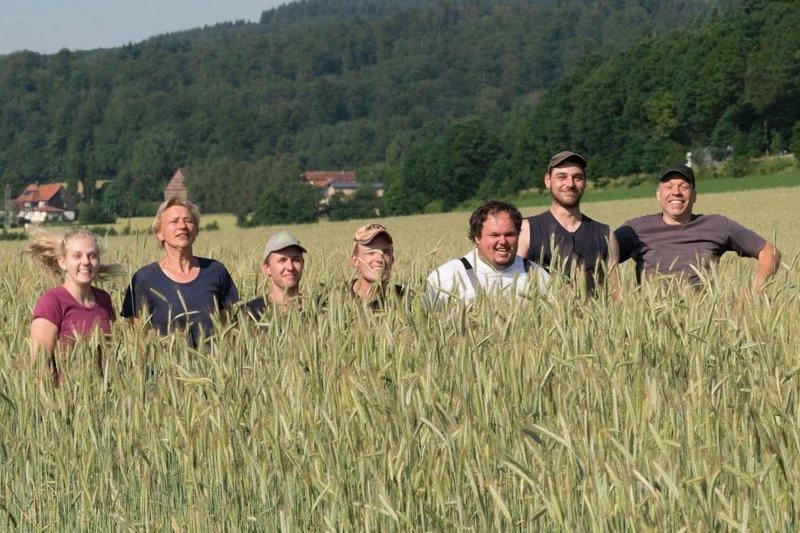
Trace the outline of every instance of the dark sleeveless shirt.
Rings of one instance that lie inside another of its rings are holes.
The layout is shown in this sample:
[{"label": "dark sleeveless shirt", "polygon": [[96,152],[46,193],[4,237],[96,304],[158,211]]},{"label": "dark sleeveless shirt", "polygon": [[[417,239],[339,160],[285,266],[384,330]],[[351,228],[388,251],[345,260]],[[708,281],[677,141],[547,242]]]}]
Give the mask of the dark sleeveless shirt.
[{"label": "dark sleeveless shirt", "polygon": [[[555,218],[549,210],[540,214],[527,218],[530,230],[530,246],[527,258],[544,268],[549,272],[560,265],[559,272],[567,276],[573,276],[573,269],[576,269],[575,275],[584,274],[587,294],[593,294],[595,286],[604,282],[604,272],[603,267],[608,258],[608,241],[610,230],[609,226],[596,221],[583,214],[582,222],[576,232],[572,233],[566,230]],[[560,257],[554,261],[554,248]]]}]

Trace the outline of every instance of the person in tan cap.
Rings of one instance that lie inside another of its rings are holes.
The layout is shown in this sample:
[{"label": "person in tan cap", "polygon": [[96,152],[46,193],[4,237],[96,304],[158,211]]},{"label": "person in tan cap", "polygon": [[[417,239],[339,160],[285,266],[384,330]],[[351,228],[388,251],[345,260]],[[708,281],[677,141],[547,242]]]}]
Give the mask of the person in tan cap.
[{"label": "person in tan cap", "polygon": [[[355,269],[355,278],[350,285],[350,290],[354,296],[366,302],[373,310],[382,307],[383,303],[386,298],[394,260],[393,240],[387,229],[380,223],[371,223],[359,228],[354,234],[354,245],[350,261]],[[394,284],[393,291],[398,298],[404,294],[403,287]]]},{"label": "person in tan cap", "polygon": [[517,254],[541,266],[551,273],[563,274],[586,289],[586,294],[594,294],[597,287],[605,282],[605,275],[609,272],[613,293],[617,295],[617,280],[615,267],[618,260],[618,245],[614,234],[607,225],[597,222],[581,212],[580,203],[586,187],[586,160],[579,154],[569,151],[561,151],[551,158],[543,181],[551,196],[551,206],[547,211],[523,220]]},{"label": "person in tan cap", "polygon": [[245,304],[246,312],[257,321],[264,315],[269,303],[278,306],[285,312],[292,304],[300,309],[302,303],[300,289],[300,284],[303,274],[305,249],[294,235],[286,231],[282,231],[274,234],[269,238],[264,250],[264,256],[261,268],[270,280],[270,289],[266,296],[261,296],[250,301]]}]

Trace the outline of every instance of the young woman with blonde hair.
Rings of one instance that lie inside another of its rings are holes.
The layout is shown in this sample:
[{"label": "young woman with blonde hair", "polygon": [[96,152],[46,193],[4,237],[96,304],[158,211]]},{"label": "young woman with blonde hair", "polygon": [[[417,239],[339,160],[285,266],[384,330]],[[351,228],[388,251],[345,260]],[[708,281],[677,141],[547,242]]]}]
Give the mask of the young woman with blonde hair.
[{"label": "young woman with blonde hair", "polygon": [[81,338],[89,337],[97,327],[108,337],[111,332],[111,323],[115,318],[110,296],[106,291],[93,286],[93,282],[124,273],[125,268],[118,264],[101,264],[99,241],[93,233],[82,229],[69,230],[63,237],[40,231],[36,234],[31,246],[25,251],[39,260],[46,269],[63,280],[61,285],[46,292],[36,304],[31,322],[32,364],[36,362],[43,352],[47,357],[58,383],[64,378],[60,363],[55,354],[72,346]]}]

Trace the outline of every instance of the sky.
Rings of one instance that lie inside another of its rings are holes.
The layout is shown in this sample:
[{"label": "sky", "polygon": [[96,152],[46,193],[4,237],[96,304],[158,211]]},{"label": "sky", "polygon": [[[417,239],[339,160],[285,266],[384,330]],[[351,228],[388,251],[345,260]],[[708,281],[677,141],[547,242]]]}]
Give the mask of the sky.
[{"label": "sky", "polygon": [[156,35],[239,20],[258,22],[262,12],[288,2],[290,0],[0,0],[0,55],[26,50],[44,54],[53,54],[64,48],[74,51],[117,47],[129,43],[136,43]]}]

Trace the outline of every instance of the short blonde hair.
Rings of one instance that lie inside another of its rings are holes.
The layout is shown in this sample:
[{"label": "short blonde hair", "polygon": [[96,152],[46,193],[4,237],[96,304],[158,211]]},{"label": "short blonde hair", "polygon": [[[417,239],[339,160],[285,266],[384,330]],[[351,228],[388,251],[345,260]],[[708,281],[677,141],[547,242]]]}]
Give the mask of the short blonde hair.
[{"label": "short blonde hair", "polygon": [[[55,275],[63,277],[64,273],[58,263],[58,259],[66,254],[66,244],[74,238],[87,238],[93,241],[99,255],[102,251],[99,240],[95,234],[85,229],[78,228],[68,231],[63,237],[38,229],[34,230],[32,244],[24,251],[38,259],[45,269]],[[100,281],[104,281],[113,276],[121,276],[127,272],[127,268],[118,263],[104,264],[100,263],[96,276]]]},{"label": "short blonde hair", "polygon": [[[153,222],[151,228],[154,234],[160,231],[162,222],[163,213],[168,209],[175,206],[180,206],[188,209],[193,222],[199,229],[200,221],[200,215],[199,208],[190,201],[172,197],[159,205]],[[163,248],[163,242],[159,241],[159,245]]]}]

